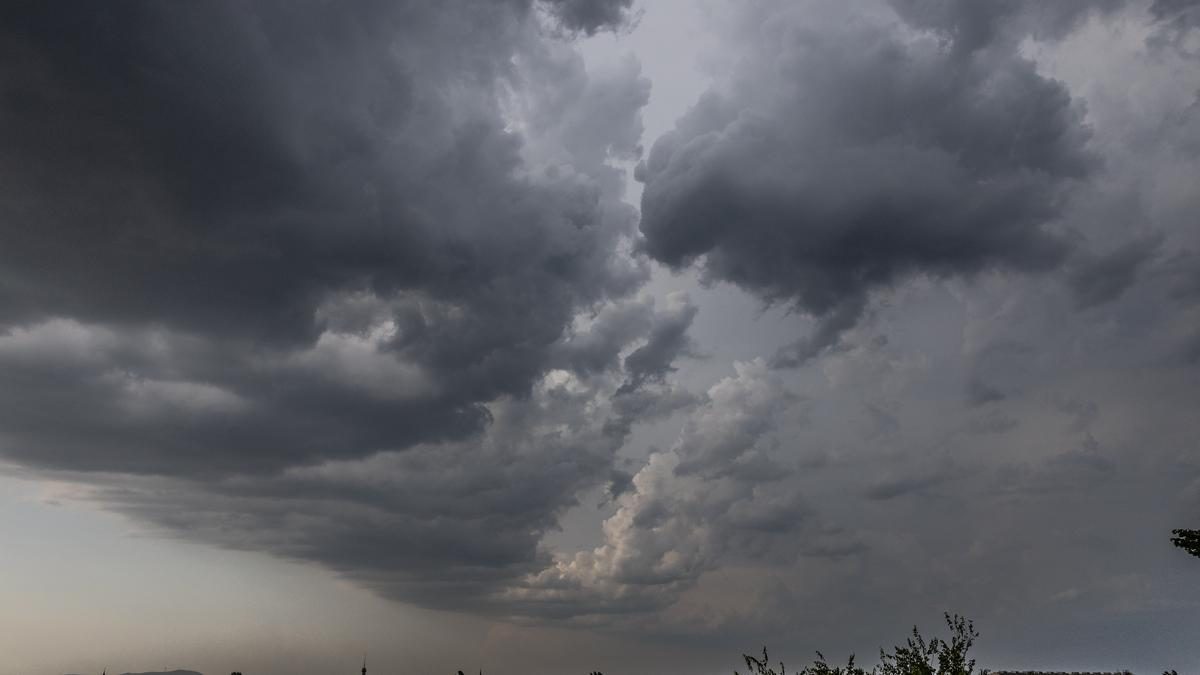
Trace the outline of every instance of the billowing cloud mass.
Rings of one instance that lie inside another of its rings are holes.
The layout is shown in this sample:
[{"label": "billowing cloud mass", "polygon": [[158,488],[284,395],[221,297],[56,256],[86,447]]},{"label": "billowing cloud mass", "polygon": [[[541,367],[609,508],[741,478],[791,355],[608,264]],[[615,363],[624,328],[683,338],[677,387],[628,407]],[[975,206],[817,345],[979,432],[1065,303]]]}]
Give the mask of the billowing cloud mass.
[{"label": "billowing cloud mass", "polygon": [[[150,2],[106,6],[17,3],[4,12],[2,210],[5,228],[0,287],[0,443],[7,458],[31,468],[147,476],[143,485],[172,485],[166,500],[126,485],[109,503],[190,535],[323,563],[403,596],[442,605],[464,602],[490,581],[538,565],[538,541],[580,490],[607,480],[625,429],[654,406],[650,392],[641,407],[594,420],[573,407],[594,397],[662,385],[695,310],[682,298],[661,312],[634,292],[646,276],[646,264],[629,255],[637,213],[620,199],[623,182],[607,158],[636,155],[648,87],[635,63],[593,74],[526,2],[465,2],[446,8],[426,3],[215,3],[178,9]],[[570,2],[549,7],[569,29],[592,31],[621,21],[628,3]],[[363,471],[394,477],[369,487],[353,483]],[[298,525],[276,540],[280,519]],[[437,589],[442,582],[464,586],[458,594]]]},{"label": "billowing cloud mass", "polygon": [[580,30],[590,34],[605,28],[615,28],[627,20],[632,0],[548,0],[548,3],[566,28]]},{"label": "billowing cloud mass", "polygon": [[632,487],[617,498],[617,511],[604,522],[604,543],[593,550],[559,558],[556,565],[529,579],[526,587],[511,592],[512,599],[563,616],[656,609],[671,605],[705,573],[724,560],[747,554],[760,558],[772,553],[783,560],[812,542],[797,536],[802,530],[813,530],[805,500],[786,479],[793,470],[773,457],[772,432],[794,398],[762,360],[735,364],[736,375],[721,380],[708,391],[704,402],[689,417],[671,449],[652,452],[644,465],[631,479]]},{"label": "billowing cloud mass", "polygon": [[771,301],[783,301],[825,320],[814,336],[780,355],[781,363],[802,363],[833,343],[862,313],[868,293],[918,274],[940,276],[971,274],[994,266],[1038,271],[1058,264],[1068,244],[1050,228],[1071,185],[1094,170],[1082,108],[1062,85],[1044,76],[1008,42],[993,41],[992,36],[1019,7],[1012,3],[898,3],[911,26],[872,3],[818,3],[766,3],[747,13],[733,40],[752,47],[739,54],[736,64],[652,149],[639,175],[646,185],[641,226],[650,255],[676,268],[701,257],[708,278],[733,282]]},{"label": "billowing cloud mass", "polygon": [[[4,473],[79,487],[71,494],[163,535],[314,564],[392,601],[476,615],[512,630],[562,627],[689,650],[778,645],[867,650],[946,610],[966,613],[993,630],[997,654],[1063,655],[1040,632],[1071,630],[1100,669],[1182,653],[1163,632],[1120,646],[1104,636],[1194,616],[1200,596],[1175,565],[1165,533],[1200,513],[1195,384],[1200,361],[1200,49],[1195,2],[1119,1],[761,0],[712,4],[702,94],[677,104],[666,133],[647,135],[641,115],[657,92],[636,57],[585,60],[579,45],[620,44],[651,6],[624,0],[12,3],[0,7],[0,452]],[[629,170],[644,184],[639,210],[626,192]],[[1044,667],[1012,658],[996,666]]]},{"label": "billowing cloud mass", "polygon": [[[680,624],[718,634],[848,635],[868,619],[848,605],[898,615],[917,607],[966,608],[999,624],[1039,607],[1041,625],[1061,626],[1088,611],[1112,625],[1135,625],[1191,605],[1156,576],[1167,551],[1160,539],[1171,518],[1196,517],[1196,449],[1184,440],[1195,398],[1184,382],[1194,376],[1197,305],[1193,287],[1196,245],[1194,183],[1200,171],[1194,140],[1198,82],[1187,45],[1200,33],[1181,20],[1192,8],[1129,3],[761,3],[727,14],[727,52],[709,90],[655,143],[641,168],[644,251],[673,268],[696,267],[709,283],[728,283],[805,316],[808,335],[782,335],[771,366],[806,366],[784,380],[798,396],[757,441],[789,462],[768,475],[808,506],[787,521],[807,524],[783,541],[808,544],[779,563],[764,551],[747,560],[731,556],[686,578],[691,587],[664,613]],[[673,480],[693,479],[707,462],[680,456]],[[636,552],[609,520],[605,549]],[[1008,639],[1033,643],[1032,628],[1012,628]],[[716,530],[729,521],[726,513],[703,520]],[[1103,653],[1142,653],[1127,645]],[[694,486],[681,494],[717,493]]]}]

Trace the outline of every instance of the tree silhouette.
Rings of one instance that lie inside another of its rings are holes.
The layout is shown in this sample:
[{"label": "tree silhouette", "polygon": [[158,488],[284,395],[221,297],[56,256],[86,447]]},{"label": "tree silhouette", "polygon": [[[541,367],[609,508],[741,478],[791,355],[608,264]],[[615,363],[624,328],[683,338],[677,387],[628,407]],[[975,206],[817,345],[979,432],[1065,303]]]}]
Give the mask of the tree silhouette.
[{"label": "tree silhouette", "polygon": [[1200,557],[1200,530],[1180,529],[1176,529],[1172,531],[1172,536],[1171,540],[1174,545],[1184,550],[1194,556]]},{"label": "tree silhouette", "polygon": [[[975,660],[967,658],[967,653],[979,634],[971,622],[961,617],[945,614],[945,620],[951,631],[950,639],[933,638],[926,641],[915,626],[905,646],[896,646],[890,654],[880,649],[880,665],[868,670],[856,666],[854,656],[850,657],[846,666],[830,666],[821,652],[817,652],[817,658],[812,665],[797,671],[794,675],[974,675]],[[770,667],[768,653],[764,646],[761,660],[754,656],[744,655],[749,675],[786,675],[784,664],[780,662],[779,672]],[[978,671],[979,675],[987,675],[985,671]]]}]

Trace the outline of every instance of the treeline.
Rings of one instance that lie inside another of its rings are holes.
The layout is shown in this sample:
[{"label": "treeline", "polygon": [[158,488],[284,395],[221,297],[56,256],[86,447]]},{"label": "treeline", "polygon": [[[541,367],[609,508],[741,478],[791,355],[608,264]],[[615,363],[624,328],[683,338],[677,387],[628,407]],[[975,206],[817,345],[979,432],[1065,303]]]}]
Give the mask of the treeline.
[{"label": "treeline", "polygon": [[[854,655],[850,656],[845,665],[831,665],[820,651],[813,662],[790,675],[1056,675],[1052,673],[1039,673],[995,672],[984,669],[976,670],[976,660],[970,657],[969,651],[979,636],[972,622],[960,616],[946,614],[945,619],[949,632],[948,638],[935,637],[926,640],[915,626],[904,644],[893,647],[891,651],[880,649],[879,663],[869,669],[856,665]],[[747,670],[746,675],[788,675],[784,663],[778,662],[778,670],[771,664],[768,650],[764,646],[761,656],[743,655]],[[1092,675],[1132,675],[1128,670],[1114,673],[1097,673]],[[1162,675],[1179,675],[1175,670],[1169,670]],[[1084,672],[1061,675],[1089,675]],[[596,671],[589,675],[603,675]],[[743,675],[738,670],[733,675]]]}]

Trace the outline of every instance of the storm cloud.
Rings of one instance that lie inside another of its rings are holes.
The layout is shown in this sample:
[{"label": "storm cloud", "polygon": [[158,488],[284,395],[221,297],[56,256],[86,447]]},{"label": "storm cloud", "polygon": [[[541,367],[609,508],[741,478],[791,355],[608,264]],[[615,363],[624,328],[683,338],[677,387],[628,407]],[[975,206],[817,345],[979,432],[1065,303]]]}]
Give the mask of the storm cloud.
[{"label": "storm cloud", "polygon": [[[644,273],[639,263],[616,252],[617,242],[632,235],[633,214],[601,180],[569,165],[527,163],[521,137],[507,130],[500,89],[522,78],[512,60],[544,58],[529,8],[516,3],[470,3],[451,16],[418,4],[360,3],[351,7],[217,4],[176,11],[146,2],[109,6],[20,4],[5,8],[4,141],[6,238],[0,318],[9,329],[5,378],[23,378],[20,396],[35,410],[77,410],[72,420],[4,419],[8,453],[35,463],[168,473],[186,464],[212,471],[270,469],[327,456],[351,456],[475,434],[486,424],[485,400],[528,395],[576,313],[636,289]],[[68,350],[43,363],[19,350],[44,340],[64,342]],[[610,124],[635,124],[642,95],[608,117]],[[140,396],[158,410],[133,410]]]},{"label": "storm cloud", "polygon": [[[467,603],[495,580],[537,567],[539,539],[581,490],[608,480],[615,450],[643,409],[587,420],[571,407],[652,381],[660,388],[695,310],[682,301],[663,312],[633,294],[647,276],[646,264],[625,252],[636,233],[636,211],[620,200],[623,180],[608,158],[636,156],[648,86],[634,63],[593,74],[530,3],[466,1],[449,8],[421,3],[215,3],[178,9],[152,3],[17,3],[1,9],[5,60],[0,79],[5,186],[0,194],[4,233],[0,297],[0,452],[27,468],[94,476],[110,506],[194,538],[322,563],[395,596],[443,606]],[[629,3],[572,2],[547,5],[570,31],[615,27]],[[354,486],[354,476],[375,466],[403,482]],[[283,540],[273,536],[282,522],[297,524]]]},{"label": "storm cloud", "polygon": [[605,28],[612,29],[618,27],[628,19],[632,0],[546,0],[566,28],[584,31],[589,34]]},{"label": "storm cloud", "polygon": [[[1121,655],[1104,635],[1139,625],[1166,626],[1200,601],[1171,571],[1166,533],[1200,512],[1195,380],[1200,361],[1200,119],[1196,3],[889,0],[712,2],[690,24],[653,4],[619,0],[156,3],[14,2],[0,8],[0,471],[69,490],[64,500],[122,514],[139,531],[308,564],[393,602],[472,615],[507,652],[546,649],[509,637],[559,627],[621,643],[700,654],[673,667],[688,673],[714,650],[768,643],[860,652],[943,610],[968,612],[1010,653],[1052,654],[1035,631],[1078,630],[1082,654]],[[695,46],[700,61],[694,95],[678,100],[662,66],[624,53],[644,18],[669,39],[651,51],[666,62]],[[1156,668],[1170,633],[1120,646]],[[626,190],[642,182],[640,211]]]},{"label": "storm cloud", "polygon": [[1044,77],[1012,45],[991,39],[1013,4],[900,3],[900,17],[890,16],[875,3],[760,3],[745,13],[732,39],[740,51],[735,65],[651,150],[638,175],[645,182],[642,228],[648,253],[673,268],[698,261],[707,279],[734,283],[769,301],[782,302],[823,320],[815,335],[780,353],[778,363],[800,364],[834,343],[861,315],[869,294],[915,275],[950,277],[1000,267],[1031,271],[1052,268],[1064,259],[1069,244],[1050,228],[1071,185],[1094,170],[1082,109],[1061,84]]}]

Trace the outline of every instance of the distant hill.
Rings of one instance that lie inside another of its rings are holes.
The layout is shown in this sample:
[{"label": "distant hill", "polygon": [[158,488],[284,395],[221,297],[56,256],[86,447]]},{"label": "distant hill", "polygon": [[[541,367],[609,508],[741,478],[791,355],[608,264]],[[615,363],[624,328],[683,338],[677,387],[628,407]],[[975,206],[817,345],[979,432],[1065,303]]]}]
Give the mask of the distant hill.
[{"label": "distant hill", "polygon": [[[185,670],[173,670],[171,671],[154,671],[142,673],[124,673],[120,675],[203,675],[195,671]],[[76,675],[74,674],[64,674],[67,675]]]}]

